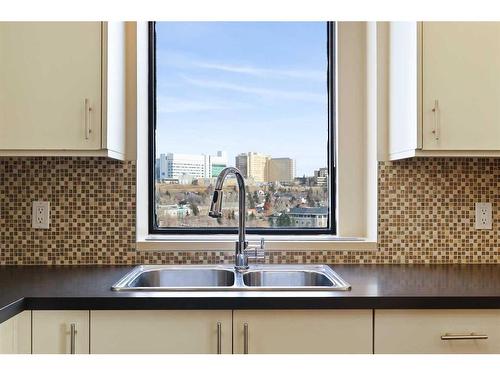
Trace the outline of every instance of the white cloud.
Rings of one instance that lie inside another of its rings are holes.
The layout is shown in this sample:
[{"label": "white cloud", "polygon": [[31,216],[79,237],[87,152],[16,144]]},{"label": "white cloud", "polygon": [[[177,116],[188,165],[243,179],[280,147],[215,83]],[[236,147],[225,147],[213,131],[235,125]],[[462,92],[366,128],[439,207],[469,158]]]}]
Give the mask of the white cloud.
[{"label": "white cloud", "polygon": [[281,90],[247,86],[248,85],[237,84],[224,81],[219,81],[199,79],[183,76],[186,81],[191,84],[200,87],[226,90],[256,95],[263,98],[267,98],[291,100],[312,102],[325,103],[326,99],[326,95],[324,95],[303,91]]},{"label": "white cloud", "polygon": [[227,103],[210,99],[204,100],[200,100],[186,99],[169,96],[160,96],[157,98],[158,108],[158,112],[163,113],[197,112],[229,110],[248,108],[249,105],[242,103],[233,103],[235,102]]},{"label": "white cloud", "polygon": [[197,68],[213,70],[224,72],[248,75],[259,77],[278,78],[291,78],[309,80],[319,82],[326,81],[327,77],[327,72],[322,70],[316,69],[287,68],[283,67],[277,68],[259,67],[249,64],[240,64],[200,60],[199,58],[180,51],[172,50],[157,50],[157,60],[159,64],[179,68]]},{"label": "white cloud", "polygon": [[326,71],[307,69],[289,69],[285,68],[281,69],[273,69],[257,67],[249,65],[235,65],[218,63],[202,62],[195,62],[194,65],[201,68],[217,70],[227,72],[244,74],[263,77],[286,77],[312,80],[317,81],[326,81]]}]

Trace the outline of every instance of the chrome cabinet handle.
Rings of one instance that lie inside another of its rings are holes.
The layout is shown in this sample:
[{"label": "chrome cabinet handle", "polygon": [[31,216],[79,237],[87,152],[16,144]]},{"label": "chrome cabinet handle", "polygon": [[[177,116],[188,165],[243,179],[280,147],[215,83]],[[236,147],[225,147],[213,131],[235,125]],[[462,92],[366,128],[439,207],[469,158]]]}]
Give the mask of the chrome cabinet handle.
[{"label": "chrome cabinet handle", "polygon": [[244,323],[244,327],[243,325],[244,331],[244,347],[243,354],[248,354],[249,352],[249,336],[248,327],[248,323]]},{"label": "chrome cabinet handle", "polygon": [[445,334],[441,336],[441,340],[481,340],[488,339],[488,335],[484,334],[477,334],[473,333],[467,334],[453,334],[445,333]]},{"label": "chrome cabinet handle", "polygon": [[434,102],[434,107],[432,110],[434,117],[434,129],[432,132],[434,135],[435,140],[439,140],[440,133],[439,135],[440,125],[439,118],[440,116],[439,103],[437,99]]},{"label": "chrome cabinet handle", "polygon": [[70,326],[70,354],[75,354],[76,352],[76,336],[77,332],[76,328],[76,324],[72,323]]},{"label": "chrome cabinet handle", "polygon": [[217,354],[222,354],[222,349],[221,334],[222,336],[221,322],[217,322]]},{"label": "chrome cabinet handle", "polygon": [[89,99],[85,98],[84,101],[84,118],[85,134],[85,138],[86,140],[90,139],[90,138],[92,131],[92,107],[91,107]]}]

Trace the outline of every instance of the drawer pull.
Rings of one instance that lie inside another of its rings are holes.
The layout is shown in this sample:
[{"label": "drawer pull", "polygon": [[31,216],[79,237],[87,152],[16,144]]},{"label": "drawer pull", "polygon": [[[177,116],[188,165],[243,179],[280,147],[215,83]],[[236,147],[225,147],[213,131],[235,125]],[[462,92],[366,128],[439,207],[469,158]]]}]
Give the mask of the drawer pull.
[{"label": "drawer pull", "polygon": [[244,323],[244,347],[243,354],[249,354],[249,336],[248,323]]},{"label": "drawer pull", "polygon": [[70,354],[76,354],[76,336],[77,332],[76,328],[76,324],[72,323],[70,326]]},{"label": "drawer pull", "polygon": [[484,334],[477,334],[473,333],[467,334],[451,334],[447,333],[441,336],[441,340],[483,340],[488,339],[488,335]]},{"label": "drawer pull", "polygon": [[222,354],[222,331],[221,322],[217,322],[217,354]]}]

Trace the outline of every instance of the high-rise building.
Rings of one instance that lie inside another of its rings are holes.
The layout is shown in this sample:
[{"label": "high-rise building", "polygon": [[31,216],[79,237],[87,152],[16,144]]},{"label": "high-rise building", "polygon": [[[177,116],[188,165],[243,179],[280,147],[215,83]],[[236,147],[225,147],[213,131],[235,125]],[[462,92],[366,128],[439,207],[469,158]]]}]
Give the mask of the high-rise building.
[{"label": "high-rise building", "polygon": [[[178,178],[183,175],[187,175],[192,176],[196,178],[200,178],[205,177],[205,171],[206,167],[205,162],[205,155],[184,154],[172,153],[167,153],[166,155],[160,155],[160,159],[164,156],[166,165],[166,174],[167,178]],[[160,166],[162,165],[161,159]],[[162,172],[160,168],[160,174]]]},{"label": "high-rise building", "polygon": [[235,161],[235,166],[241,171],[245,178],[250,178],[257,182],[273,182],[277,181],[284,182],[289,182],[294,180],[295,174],[295,161],[290,158],[272,158],[268,155],[254,152],[248,152],[237,155]]},{"label": "high-rise building", "polygon": [[217,151],[217,155],[209,155],[209,166],[210,170],[209,177],[217,177],[224,168],[227,167],[227,153],[224,151]]},{"label": "high-rise building", "polygon": [[328,168],[324,167],[326,168],[321,168],[318,170],[314,171],[314,176],[316,184],[316,185],[321,186],[326,186],[328,183]]},{"label": "high-rise building", "polygon": [[183,154],[173,153],[161,154],[159,159],[157,159],[157,175],[158,179],[166,179],[179,178],[185,176],[190,176],[194,178],[205,178],[216,177],[223,168],[227,166],[227,154],[223,151],[218,151],[216,155],[192,154]]},{"label": "high-rise building", "polygon": [[248,157],[246,153],[241,153],[235,157],[235,167],[242,173],[245,178],[248,178]]},{"label": "high-rise building", "polygon": [[268,174],[267,179],[269,182],[273,182],[277,181],[282,182],[290,182],[294,180],[295,176],[295,160],[288,158],[272,158],[268,160]]},{"label": "high-rise building", "polygon": [[235,163],[236,167],[241,171],[245,178],[250,178],[257,182],[267,182],[268,172],[268,163],[270,156],[264,154],[253,152],[249,152],[247,153],[243,153],[236,156]]}]

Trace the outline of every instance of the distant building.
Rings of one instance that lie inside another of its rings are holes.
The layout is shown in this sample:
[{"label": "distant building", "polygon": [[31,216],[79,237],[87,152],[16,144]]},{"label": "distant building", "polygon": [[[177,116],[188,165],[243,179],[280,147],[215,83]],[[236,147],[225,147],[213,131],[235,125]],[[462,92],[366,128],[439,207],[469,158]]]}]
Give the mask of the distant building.
[{"label": "distant building", "polygon": [[164,180],[164,179],[168,179],[170,178],[167,173],[167,160],[165,156],[165,154],[161,154],[159,160],[158,158],[156,163],[157,171],[157,179]]},{"label": "distant building", "polygon": [[179,184],[179,179],[161,179],[162,183],[173,185],[175,184]]},{"label": "distant building", "polygon": [[235,167],[242,173],[245,178],[248,178],[248,157],[246,153],[241,153],[235,157]]},{"label": "distant building", "polygon": [[184,173],[177,178],[179,184],[184,185],[189,185],[193,183],[194,178],[193,176],[189,174]]},{"label": "distant building", "polygon": [[254,152],[249,152],[245,153],[242,153],[236,156],[235,165],[242,173],[246,179],[250,179],[256,182],[290,182],[294,180],[295,176],[295,161],[290,158],[272,158],[268,155]]},{"label": "distant building", "polygon": [[217,177],[224,168],[228,166],[227,157],[227,153],[224,151],[217,151],[217,155],[209,155],[209,166],[210,170],[209,172],[209,176],[205,176],[208,177]]},{"label": "distant building", "polygon": [[245,178],[252,179],[256,182],[267,182],[268,172],[268,163],[270,156],[259,153],[253,152],[238,154],[235,159],[235,166],[241,171]]},{"label": "distant building", "polygon": [[271,158],[268,162],[268,175],[267,179],[269,182],[273,182],[277,181],[282,182],[290,182],[294,180],[295,176],[295,161],[290,158]]},{"label": "distant building", "polygon": [[292,226],[299,227],[318,227],[323,228],[328,226],[328,221],[329,207],[295,207],[290,209],[288,213],[291,219]]},{"label": "distant building", "polygon": [[304,186],[314,186],[315,184],[315,177],[310,177],[304,176],[302,177],[295,177],[293,182],[297,185]]},{"label": "distant building", "polygon": [[165,163],[166,172],[165,173],[167,178],[179,178],[186,175],[196,178],[201,177],[205,177],[206,163],[206,159],[205,155],[186,154],[170,153],[160,155],[160,175],[164,176],[164,171],[161,164]]},{"label": "distant building", "polygon": [[321,186],[327,186],[328,184],[328,168],[321,168],[318,170],[314,171],[314,174],[316,185]]},{"label": "distant building", "polygon": [[185,217],[186,216],[191,215],[191,210],[188,205],[179,205],[176,204],[172,205],[158,205],[157,208],[157,212],[158,216],[162,217],[166,217],[165,216],[178,218],[180,219]]},{"label": "distant building", "polygon": [[180,179],[187,180],[189,175],[191,179],[200,178],[208,178],[215,177],[219,174],[221,170],[227,166],[227,153],[219,150],[216,155],[192,154],[183,154],[173,153],[161,154],[159,159],[157,159],[157,167],[156,171],[157,175],[157,179],[161,180],[168,179]]}]

